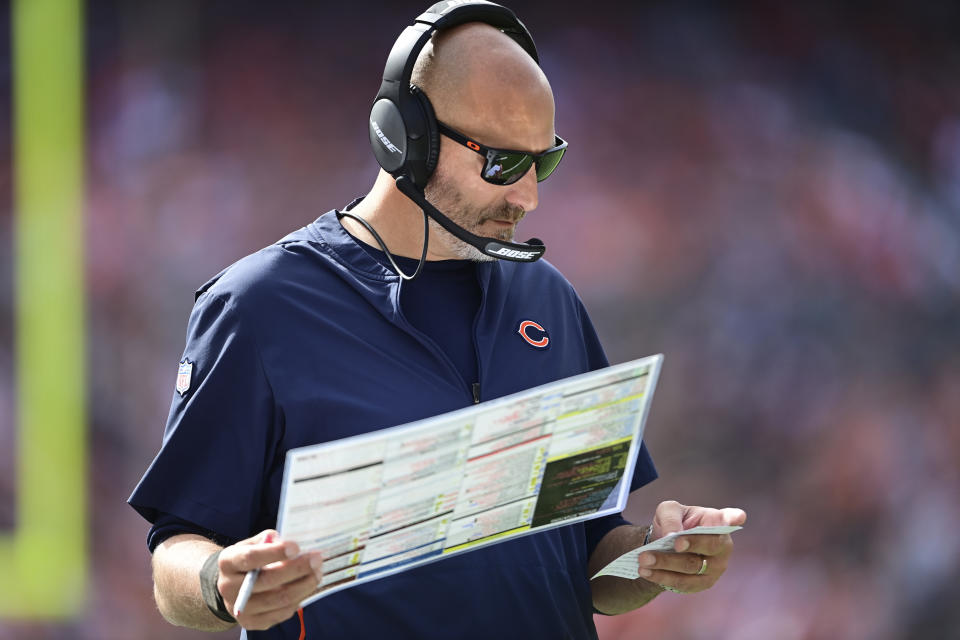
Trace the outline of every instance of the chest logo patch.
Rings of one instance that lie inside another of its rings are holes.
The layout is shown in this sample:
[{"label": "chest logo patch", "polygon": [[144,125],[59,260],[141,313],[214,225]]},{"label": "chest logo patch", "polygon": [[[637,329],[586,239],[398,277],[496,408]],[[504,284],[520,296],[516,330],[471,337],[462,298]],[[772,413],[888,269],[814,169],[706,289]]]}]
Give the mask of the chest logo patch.
[{"label": "chest logo patch", "polygon": [[546,349],[549,345],[550,339],[548,333],[544,327],[535,321],[529,320],[524,320],[519,323],[517,331],[522,338],[532,347],[539,349]]},{"label": "chest logo patch", "polygon": [[186,359],[184,359],[179,365],[175,388],[178,393],[182,396],[188,391],[191,385],[193,364]]}]

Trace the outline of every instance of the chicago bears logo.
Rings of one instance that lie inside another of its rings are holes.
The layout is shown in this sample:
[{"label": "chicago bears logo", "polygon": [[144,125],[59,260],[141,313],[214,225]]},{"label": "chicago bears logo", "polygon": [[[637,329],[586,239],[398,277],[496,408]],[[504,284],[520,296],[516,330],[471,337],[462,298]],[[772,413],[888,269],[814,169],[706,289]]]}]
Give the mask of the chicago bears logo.
[{"label": "chicago bears logo", "polygon": [[517,331],[522,338],[531,346],[538,349],[544,349],[549,346],[550,338],[545,328],[538,323],[531,320],[522,320],[519,325]]}]

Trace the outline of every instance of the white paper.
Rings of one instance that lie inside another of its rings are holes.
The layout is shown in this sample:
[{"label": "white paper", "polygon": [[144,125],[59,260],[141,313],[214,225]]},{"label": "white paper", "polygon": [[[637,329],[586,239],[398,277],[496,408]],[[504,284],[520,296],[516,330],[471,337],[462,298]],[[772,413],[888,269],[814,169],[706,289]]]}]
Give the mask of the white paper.
[{"label": "white paper", "polygon": [[287,452],[277,528],[283,538],[297,542],[303,552],[322,551],[324,577],[320,590],[300,604],[306,604],[338,590],[477,548],[543,530],[623,511],[662,359],[657,355],[551,383],[517,394],[425,420]]},{"label": "white paper", "polygon": [[678,532],[671,533],[645,545],[627,552],[607,565],[591,578],[608,575],[629,579],[635,579],[639,577],[638,555],[646,551],[674,552],[675,539],[680,536],[693,535],[709,535],[728,534],[743,528],[740,526],[701,526]]}]

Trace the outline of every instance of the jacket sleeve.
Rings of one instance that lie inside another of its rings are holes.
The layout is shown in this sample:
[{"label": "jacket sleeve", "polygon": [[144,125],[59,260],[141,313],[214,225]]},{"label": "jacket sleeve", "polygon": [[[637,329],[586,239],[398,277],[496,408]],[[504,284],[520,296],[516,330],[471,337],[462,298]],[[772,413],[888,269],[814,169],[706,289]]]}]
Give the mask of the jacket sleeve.
[{"label": "jacket sleeve", "polygon": [[188,322],[186,347],[180,363],[189,369],[188,379],[181,378],[180,391],[175,391],[160,450],[128,500],[129,504],[152,524],[160,514],[169,514],[232,540],[245,538],[265,524],[256,520],[272,454],[272,444],[280,427],[280,417],[252,333],[229,296],[220,297],[207,292],[199,296]]}]

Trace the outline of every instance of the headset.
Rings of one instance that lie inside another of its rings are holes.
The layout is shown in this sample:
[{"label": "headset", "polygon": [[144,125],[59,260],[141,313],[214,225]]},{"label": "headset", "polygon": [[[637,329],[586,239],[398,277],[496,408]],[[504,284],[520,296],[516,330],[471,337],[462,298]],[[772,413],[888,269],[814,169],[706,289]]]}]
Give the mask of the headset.
[{"label": "headset", "polygon": [[440,136],[433,108],[427,96],[410,81],[418,55],[435,32],[470,22],[482,22],[494,26],[513,39],[539,64],[537,49],[528,30],[510,9],[484,0],[447,0],[433,5],[417,18],[414,24],[405,28],[393,46],[386,64],[381,85],[371,109],[369,120],[369,136],[374,155],[381,167],[395,178],[397,189],[420,206],[425,215],[425,236],[423,257],[413,277],[419,272],[426,254],[427,215],[456,237],[491,257],[521,262],[532,262],[541,258],[546,249],[540,240],[533,238],[525,243],[510,242],[472,234],[455,223],[426,200],[423,190],[436,167],[440,148]]}]

